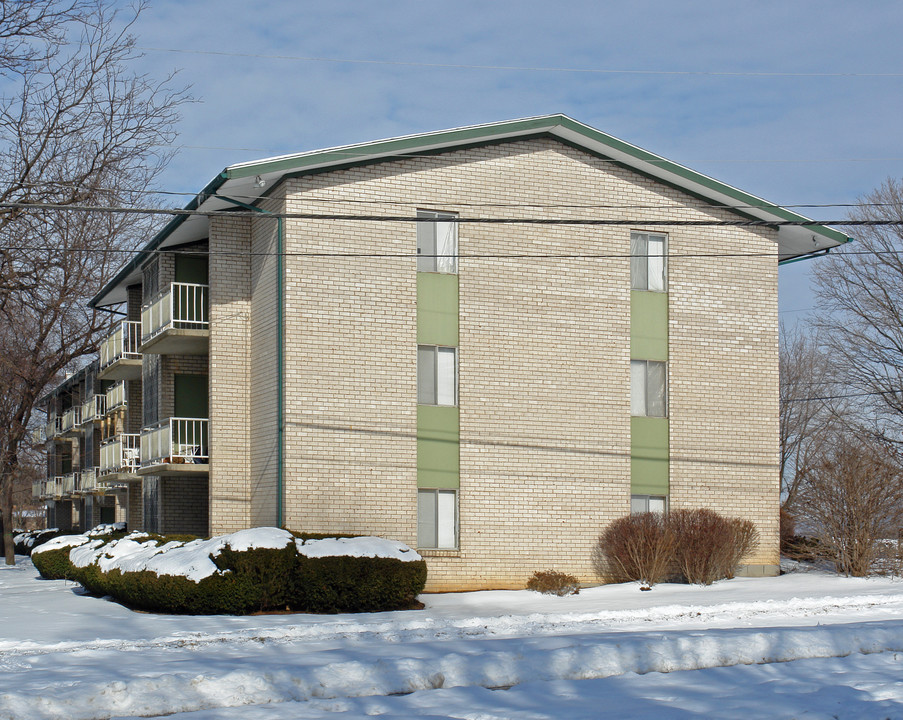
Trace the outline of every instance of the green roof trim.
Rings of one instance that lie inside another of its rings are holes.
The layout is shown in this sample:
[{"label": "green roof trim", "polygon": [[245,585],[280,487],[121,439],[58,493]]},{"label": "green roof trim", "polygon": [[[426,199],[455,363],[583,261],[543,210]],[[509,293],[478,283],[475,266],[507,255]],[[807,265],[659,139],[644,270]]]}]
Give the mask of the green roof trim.
[{"label": "green roof trim", "polygon": [[[604,156],[625,167],[747,218],[767,221],[812,222],[809,218],[728,185],[560,114],[542,116],[452,129],[276,157],[229,166],[214,178],[184,209],[197,210],[226,185],[247,186],[249,177],[266,176],[266,188],[258,194],[266,197],[285,177],[334,170],[351,165],[385,162],[414,153],[439,153],[471,145],[510,141],[532,136],[545,135],[598,156]],[[171,234],[180,228],[188,216],[176,216],[166,224],[88,304],[95,307],[122,284]],[[853,239],[843,233],[825,225],[816,224],[804,227],[806,231],[818,235],[834,244],[844,244]],[[812,254],[802,250],[790,249],[781,264]],[[761,218],[754,214],[757,209],[771,217]],[[749,208],[733,208],[734,203]]]}]

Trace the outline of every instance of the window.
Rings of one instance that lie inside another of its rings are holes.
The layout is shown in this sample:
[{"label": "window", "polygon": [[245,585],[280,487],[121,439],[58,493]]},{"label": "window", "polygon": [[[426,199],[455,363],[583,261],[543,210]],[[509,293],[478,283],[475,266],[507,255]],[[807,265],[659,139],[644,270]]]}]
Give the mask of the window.
[{"label": "window", "polygon": [[436,222],[417,222],[417,272],[457,273],[457,223],[446,221],[450,218],[457,218],[456,214],[444,212],[418,211],[417,218],[434,218]]},{"label": "window", "polygon": [[663,362],[639,360],[631,360],[631,416],[666,417],[668,412],[667,403],[667,364]]},{"label": "window", "polygon": [[452,347],[420,345],[418,349],[418,373],[417,382],[418,404],[453,406],[457,405],[457,366],[456,359],[457,349]]},{"label": "window", "polygon": [[631,514],[636,514],[650,512],[665,513],[667,505],[667,499],[665,496],[643,495],[631,495]]},{"label": "window", "polygon": [[631,232],[631,289],[664,292],[666,288],[667,267],[666,262],[666,236],[662,234]]},{"label": "window", "polygon": [[419,489],[418,494],[418,548],[455,549],[457,544],[456,490]]}]

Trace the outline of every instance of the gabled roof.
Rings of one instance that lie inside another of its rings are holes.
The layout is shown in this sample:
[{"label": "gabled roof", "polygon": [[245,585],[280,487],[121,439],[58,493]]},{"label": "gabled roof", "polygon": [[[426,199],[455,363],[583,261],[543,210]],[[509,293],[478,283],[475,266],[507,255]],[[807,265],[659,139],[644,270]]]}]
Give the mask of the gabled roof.
[{"label": "gabled roof", "polygon": [[[770,222],[810,220],[805,217],[673,162],[560,114],[478,125],[281,156],[229,166],[213,179],[184,209],[211,211],[234,209],[234,205],[214,196],[236,197],[251,204],[286,175],[321,172],[353,164],[395,160],[406,155],[441,152],[480,143],[499,142],[540,135],[554,137],[595,155],[616,161],[627,167],[698,196],[716,205],[743,206],[742,215]],[[208,218],[197,215],[182,215],[174,218],[138,252],[126,266],[91,301],[91,305],[110,305],[125,301],[127,286],[140,281],[140,266],[151,251],[205,239],[208,234]],[[779,257],[781,262],[843,244],[852,238],[826,225],[797,226],[779,225],[778,230]]]}]

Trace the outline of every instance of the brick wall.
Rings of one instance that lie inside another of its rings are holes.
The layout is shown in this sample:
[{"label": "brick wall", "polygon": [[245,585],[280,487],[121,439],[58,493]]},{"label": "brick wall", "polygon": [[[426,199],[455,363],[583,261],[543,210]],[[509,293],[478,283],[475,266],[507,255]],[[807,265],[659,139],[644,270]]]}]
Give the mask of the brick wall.
[{"label": "brick wall", "polygon": [[[590,559],[593,544],[606,523],[629,511],[629,238],[630,226],[460,225],[460,395],[461,439],[460,550],[429,558],[431,589],[521,586],[534,570],[552,567],[595,581]],[[309,531],[371,532],[416,544],[416,233],[413,223],[289,220],[285,221],[289,253],[325,253],[320,257],[289,257],[286,275],[286,525]],[[763,540],[751,563],[770,564],[776,560],[777,434],[776,260],[679,258],[689,253],[774,250],[773,234],[733,228],[675,228],[654,228],[668,233],[671,252],[670,282],[672,507],[702,505],[756,520]],[[686,220],[734,219],[729,213],[608,162],[548,139],[533,139],[287,180],[287,211],[413,215],[417,208],[458,212],[462,217],[487,216],[624,217],[624,210],[573,206],[644,205],[643,217]],[[558,258],[499,259],[493,255],[562,255]],[[382,253],[409,257],[339,257],[340,253]]]},{"label": "brick wall", "polygon": [[211,219],[209,273],[212,280],[210,287],[209,407],[210,427],[210,502],[211,533],[220,534],[248,527],[250,523],[249,471],[250,457],[250,392],[249,325],[251,276],[249,256],[250,246],[250,219],[239,217]]}]

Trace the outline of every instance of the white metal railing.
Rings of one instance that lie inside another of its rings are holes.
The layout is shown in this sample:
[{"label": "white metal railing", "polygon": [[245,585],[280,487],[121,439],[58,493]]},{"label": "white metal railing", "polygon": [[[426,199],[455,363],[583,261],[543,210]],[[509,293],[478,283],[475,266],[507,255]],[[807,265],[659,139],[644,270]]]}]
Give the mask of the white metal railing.
[{"label": "white metal railing", "polygon": [[32,430],[30,434],[31,440],[34,445],[42,445],[46,443],[47,437],[46,425],[42,425]]},{"label": "white metal railing", "polygon": [[126,386],[124,381],[120,381],[109,388],[105,395],[105,413],[109,414],[118,408],[123,407],[127,407],[127,399]]},{"label": "white metal railing", "polygon": [[54,478],[55,484],[55,490],[54,495],[58,497],[64,497],[72,494],[75,486],[75,472],[71,472],[63,476]]},{"label": "white metal railing", "polygon": [[54,415],[50,415],[45,425],[45,437],[48,439],[52,439],[61,433],[61,417]]},{"label": "white metal railing", "polygon": [[167,329],[208,329],[208,285],[185,283],[171,283],[169,287],[161,292],[151,301],[141,308],[141,342],[145,343]]},{"label": "white metal railing", "polygon": [[100,444],[100,458],[99,475],[105,475],[119,473],[134,473],[139,466],[139,452],[140,434],[120,434],[109,438]]},{"label": "white metal railing", "polygon": [[61,491],[62,477],[58,477],[56,478],[48,478],[42,481],[42,497],[47,498],[53,497],[56,493],[57,480],[59,482]]},{"label": "white metal railing", "polygon": [[105,402],[105,395],[99,394],[95,394],[81,405],[80,410],[80,422],[82,425],[101,420],[104,414]]},{"label": "white metal railing", "polygon": [[75,493],[80,485],[80,472],[73,472],[63,476],[63,488],[62,490],[63,496],[70,496]]},{"label": "white metal railing", "polygon": [[141,355],[138,351],[141,332],[141,321],[121,321],[113,331],[101,344],[99,370],[101,371],[121,359],[141,359]]},{"label": "white metal railing", "polygon": [[140,459],[142,467],[155,464],[204,463],[209,462],[208,436],[208,418],[169,418],[142,430],[140,442]]},{"label": "white metal railing", "polygon": [[75,492],[86,494],[93,492],[97,487],[98,467],[93,467],[81,471],[79,482]]},{"label": "white metal railing", "polygon": [[60,431],[64,433],[68,432],[80,425],[80,406],[75,406],[65,411],[61,417],[61,422]]},{"label": "white metal railing", "polygon": [[32,484],[32,497],[36,499],[41,498],[43,494],[44,486],[44,481],[34,481]]}]

